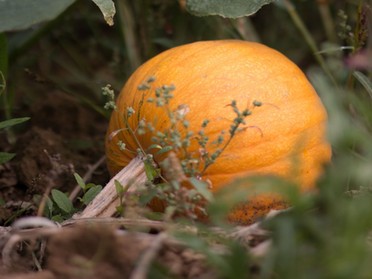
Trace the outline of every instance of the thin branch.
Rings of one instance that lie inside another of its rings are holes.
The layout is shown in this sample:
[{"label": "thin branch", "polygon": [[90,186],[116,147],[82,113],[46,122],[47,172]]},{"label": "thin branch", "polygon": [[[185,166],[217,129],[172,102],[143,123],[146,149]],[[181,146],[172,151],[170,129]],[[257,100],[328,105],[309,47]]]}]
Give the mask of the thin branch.
[{"label": "thin branch", "polygon": [[89,218],[69,219],[62,223],[62,227],[66,227],[79,224],[107,224],[128,227],[128,228],[133,227],[137,228],[140,227],[151,228],[159,230],[165,229],[168,225],[165,223],[161,221],[156,221],[143,218],[141,219],[118,218],[114,218],[108,217],[100,218],[92,217],[94,218]]},{"label": "thin branch", "polygon": [[130,277],[130,279],[146,279],[148,271],[151,265],[151,264],[157,255],[161,248],[168,235],[164,232],[161,232],[161,233],[157,235],[152,244],[146,251],[145,253],[140,260],[138,264],[133,272]]},{"label": "thin branch", "polygon": [[[106,157],[104,156],[102,156],[94,165],[90,166],[86,173],[84,174],[83,179],[84,183],[85,183],[90,180],[94,172],[97,169],[105,162]],[[69,198],[72,201],[74,201],[79,194],[82,189],[81,188],[79,185],[76,185],[73,191],[70,193]]]}]

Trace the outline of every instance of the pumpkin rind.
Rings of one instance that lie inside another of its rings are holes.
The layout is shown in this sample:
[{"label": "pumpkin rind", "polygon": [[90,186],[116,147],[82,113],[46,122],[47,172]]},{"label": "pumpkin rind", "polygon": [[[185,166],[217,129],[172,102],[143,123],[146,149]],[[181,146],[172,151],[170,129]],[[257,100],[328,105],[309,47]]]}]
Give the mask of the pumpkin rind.
[{"label": "pumpkin rind", "polygon": [[[211,120],[206,132],[212,140],[223,130],[228,130],[234,115],[229,105],[234,99],[241,110],[252,104],[256,100],[262,102],[263,106],[254,108],[252,114],[246,120],[248,128],[236,134],[228,147],[212,166],[208,169],[203,178],[211,180],[214,192],[235,178],[249,174],[274,174],[286,177],[298,182],[304,190],[311,188],[321,173],[323,163],[330,161],[331,149],[325,138],[326,112],[317,94],[301,70],[282,54],[261,44],[243,41],[225,40],[200,42],[180,46],[166,51],[149,60],[136,70],[128,80],[117,100],[118,111],[113,112],[107,133],[106,150],[108,165],[111,174],[115,174],[135,156],[132,152],[120,151],[116,141],[121,140],[126,144],[127,149],[135,151],[137,146],[130,133],[123,131],[112,138],[114,132],[125,128],[123,117],[127,107],[133,107],[137,114],[143,91],[139,91],[137,87],[152,76],[156,78],[152,88],[173,84],[176,88],[169,106],[174,109],[184,103],[191,109],[187,116],[191,131],[198,131],[204,118]],[[141,117],[153,123],[156,130],[162,131],[167,127],[169,120],[164,110],[144,101],[140,111]],[[151,145],[151,136],[147,134],[137,137],[145,149]],[[134,130],[138,125],[138,117],[130,117],[129,124]],[[199,147],[196,141],[191,147],[196,153]],[[145,98],[153,97],[153,90],[149,90]],[[155,156],[155,160],[161,159]]]}]

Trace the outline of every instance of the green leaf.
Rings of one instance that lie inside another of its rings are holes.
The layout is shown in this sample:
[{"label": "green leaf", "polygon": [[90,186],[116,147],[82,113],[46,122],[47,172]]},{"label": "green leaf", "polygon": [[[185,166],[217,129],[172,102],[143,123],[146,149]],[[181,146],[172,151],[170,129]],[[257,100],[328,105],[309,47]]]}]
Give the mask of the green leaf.
[{"label": "green leaf", "polygon": [[100,185],[96,185],[94,186],[93,186],[86,192],[82,198],[83,203],[86,205],[88,205],[101,191],[102,190],[102,186]]},{"label": "green leaf", "polygon": [[87,188],[85,183],[83,179],[78,173],[74,173],[74,176],[76,181],[81,188],[85,191],[86,189]]},{"label": "green leaf", "polygon": [[54,189],[51,192],[53,200],[57,205],[60,209],[66,213],[72,213],[73,209],[73,207],[72,203],[69,199],[66,194],[58,190]]},{"label": "green leaf", "polygon": [[0,164],[3,164],[9,161],[15,157],[13,156],[17,155],[14,153],[0,152]]},{"label": "green leaf", "polygon": [[199,193],[200,194],[209,202],[213,200],[213,195],[211,191],[209,190],[208,189],[208,184],[195,178],[196,177],[192,177],[188,179]]},{"label": "green leaf", "polygon": [[124,188],[122,184],[117,180],[114,181],[114,182],[116,190],[116,191],[118,195],[119,196],[123,195],[124,191]]},{"label": "green leaf", "polygon": [[12,31],[26,29],[38,23],[45,21],[51,20],[55,18],[64,11],[67,7],[71,5],[76,0],[27,0],[29,1],[21,0],[2,0],[0,3],[0,32],[8,31]]},{"label": "green leaf", "polygon": [[44,215],[48,217],[48,218],[52,217],[53,211],[53,202],[49,197],[48,199],[47,197],[45,206],[44,211]]},{"label": "green leaf", "polygon": [[57,214],[57,215],[52,216],[51,220],[56,222],[61,223],[66,220],[64,219],[66,218],[62,218],[64,217],[60,214]]},{"label": "green leaf", "polygon": [[169,152],[169,151],[173,150],[173,146],[166,146],[164,147],[160,150],[157,152],[156,153],[157,155]]},{"label": "green leaf", "polygon": [[84,186],[86,186],[86,190],[85,188],[86,191],[95,186],[97,185],[93,183],[88,183]]},{"label": "green leaf", "polygon": [[160,149],[158,150],[162,149],[161,145],[157,144],[153,144],[149,146],[146,150],[146,152],[151,150],[152,149]]},{"label": "green leaf", "polygon": [[[196,234],[192,234],[188,232],[184,232],[180,231],[181,232],[175,232],[174,235],[176,239],[182,242],[188,246],[186,247],[188,247],[194,250],[202,253],[207,256],[208,262],[211,263],[216,266],[220,269],[226,269],[227,265],[224,259],[221,255],[220,253],[216,253],[211,249],[210,248],[210,243],[209,243],[203,238]],[[219,277],[222,278],[234,278],[236,277],[232,277],[228,276],[229,277]]]},{"label": "green leaf", "polygon": [[4,75],[2,71],[0,71],[0,96],[5,92],[6,86],[6,80]]},{"label": "green leaf", "polygon": [[143,206],[147,205],[148,203],[156,197],[157,193],[157,189],[153,188],[143,193],[139,196],[139,204]]},{"label": "green leaf", "polygon": [[251,15],[255,13],[264,5],[274,2],[274,0],[187,0],[186,3],[187,10],[191,13],[197,16],[202,16],[217,15],[228,18],[236,18]]},{"label": "green leaf", "polygon": [[3,121],[0,122],[0,129],[8,128],[9,127],[20,124],[21,123],[28,121],[31,118],[29,117],[25,117],[21,118],[15,118]]},{"label": "green leaf", "polygon": [[156,168],[149,162],[146,162],[145,160],[144,165],[145,171],[147,178],[149,181],[153,181],[157,176],[158,178],[158,172]]},{"label": "green leaf", "polygon": [[111,26],[114,25],[114,21],[113,18],[116,12],[115,6],[113,1],[111,0],[92,0],[99,8],[101,11],[107,24]]},{"label": "green leaf", "polygon": [[360,82],[368,93],[370,97],[371,99],[372,97],[372,83],[370,79],[365,75],[362,72],[358,71],[354,71],[353,74],[356,79]]}]

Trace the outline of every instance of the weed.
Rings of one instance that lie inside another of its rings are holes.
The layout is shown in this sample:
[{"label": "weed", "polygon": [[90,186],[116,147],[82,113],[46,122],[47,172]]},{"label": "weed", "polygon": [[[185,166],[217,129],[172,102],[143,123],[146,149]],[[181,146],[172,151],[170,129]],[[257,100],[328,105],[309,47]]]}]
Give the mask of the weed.
[{"label": "weed", "polygon": [[[235,115],[228,131],[222,131],[213,139],[209,138],[205,131],[208,126],[213,124],[207,119],[201,122],[199,131],[190,130],[187,115],[190,109],[185,103],[172,110],[170,105],[176,89],[175,85],[165,85],[155,88],[151,87],[156,77],[151,77],[137,87],[139,91],[143,94],[137,112],[131,107],[127,107],[123,118],[125,129],[113,132],[112,137],[122,132],[128,132],[134,139],[138,148],[137,152],[144,160],[147,177],[154,185],[147,187],[148,191],[142,194],[146,196],[143,200],[150,201],[153,197],[162,200],[167,206],[167,216],[180,215],[185,215],[193,219],[197,218],[196,212],[206,216],[205,204],[213,198],[208,190],[209,186],[202,178],[209,167],[215,163],[237,134],[246,129],[246,118],[253,113],[253,109],[262,105],[260,101],[253,101],[250,107],[240,111],[235,100],[229,104]],[[149,103],[164,110],[168,119],[169,125],[161,131],[156,130],[153,123],[141,118],[141,110],[145,102]],[[103,89],[103,94],[109,97],[106,107],[117,110],[115,106],[110,105],[114,98],[112,90],[108,86]],[[139,136],[145,135],[150,137],[153,144],[147,149],[140,144]],[[158,155],[163,154],[167,156],[165,160],[159,163],[155,162],[152,154]],[[117,143],[120,149],[134,153],[134,150],[128,150],[124,142],[118,139]],[[128,124],[131,117],[136,117],[138,125],[134,129]],[[191,149],[195,143],[199,146],[198,153]],[[161,181],[155,182],[155,178],[160,178]]]}]

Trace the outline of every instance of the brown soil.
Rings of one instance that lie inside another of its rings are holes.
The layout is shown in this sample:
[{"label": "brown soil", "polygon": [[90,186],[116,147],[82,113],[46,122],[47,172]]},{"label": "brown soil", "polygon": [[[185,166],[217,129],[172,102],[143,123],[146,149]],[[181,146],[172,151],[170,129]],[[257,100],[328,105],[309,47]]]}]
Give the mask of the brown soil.
[{"label": "brown soil", "polygon": [[[72,173],[76,172],[83,177],[104,155],[104,138],[108,120],[94,109],[94,105],[102,107],[100,97],[89,95],[93,90],[98,91],[102,83],[110,83],[118,90],[125,76],[121,69],[123,61],[117,61],[115,49],[109,51],[91,38],[91,30],[85,26],[85,17],[78,14],[59,24],[67,30],[59,29],[23,54],[20,60],[12,68],[9,74],[9,85],[14,87],[15,98],[12,117],[21,117],[30,116],[31,120],[14,128],[8,133],[0,132],[0,151],[16,153],[16,157],[9,162],[0,166],[0,252],[0,279],[21,279],[118,278],[147,278],[133,276],[137,272],[153,272],[155,278],[218,278],[215,270],[208,265],[205,256],[167,238],[160,243],[158,249],[153,249],[161,234],[157,229],[143,232],[125,230],[121,227],[99,226],[91,224],[67,226],[51,233],[45,233],[37,231],[25,232],[26,236],[10,230],[14,221],[25,216],[36,216],[39,210],[41,197],[54,189],[69,193],[78,186]],[[86,72],[81,72],[79,78],[73,76],[76,61],[71,62],[61,46],[63,39],[66,44],[74,45],[76,53],[85,63]],[[110,178],[104,162],[92,174],[88,181],[104,186]],[[140,262],[152,252],[151,265],[143,269]],[[99,22],[103,39],[109,38],[113,31],[102,26]],[[121,46],[118,42],[104,41],[108,44]],[[5,118],[0,108],[0,121]],[[96,7],[92,4],[92,9],[96,15]],[[79,202],[75,201],[75,206],[79,207]],[[61,90],[65,86],[70,90]],[[71,71],[65,69],[70,67]]]},{"label": "brown soil", "polygon": [[[170,237],[164,238],[150,260],[151,265],[147,266],[143,260],[152,253],[159,238],[160,234],[154,234],[117,230],[109,226],[86,224],[64,228],[48,237],[41,237],[36,241],[26,241],[22,244],[28,247],[22,250],[21,245],[16,246],[7,260],[0,267],[1,274],[7,274],[0,277],[5,278],[78,279],[86,278],[95,279],[147,278],[146,273],[157,272],[168,278],[216,278],[216,271],[207,265],[205,256],[197,253],[177,242]],[[35,260],[32,256],[32,251],[38,259],[42,259],[42,271],[32,271],[32,267]],[[135,277],[141,274],[146,277]]]},{"label": "brown soil", "polygon": [[[17,140],[15,144],[11,145],[4,140],[0,144],[0,150],[9,150],[17,154],[13,160],[6,164],[0,166],[0,197],[6,204],[0,207],[0,225],[9,224],[12,220],[14,215],[21,216],[36,214],[38,204],[34,201],[37,195],[42,195],[53,188],[69,193],[77,184],[72,173],[76,172],[82,176],[104,153],[103,144],[104,140],[106,120],[102,117],[98,118],[96,113],[80,104],[70,97],[60,92],[35,102],[26,115],[30,115],[31,119],[25,126],[24,131],[16,135]],[[108,173],[103,163],[94,173],[90,181],[104,185],[108,179]]]},{"label": "brown soil", "polygon": [[[40,196],[47,194],[53,187],[69,194],[77,185],[72,173],[77,172],[82,176],[87,172],[91,165],[97,162],[104,154],[103,144],[107,120],[98,114],[67,95],[57,91],[37,100],[29,107],[25,107],[24,115],[30,116],[31,120],[14,133],[17,142],[10,144],[4,134],[0,135],[5,138],[0,143],[0,150],[17,153],[16,157],[10,162],[0,166],[0,198],[6,203],[0,207],[0,250],[4,251],[14,233],[8,232],[13,221],[25,216],[36,216],[40,203]],[[84,278],[101,279],[130,278],[136,270],[138,263],[151,249],[159,234],[124,231],[110,226],[81,225],[68,227],[50,235],[40,234],[16,243],[11,248],[9,259],[0,258],[0,278],[18,279],[57,279]],[[168,239],[162,243],[151,262],[148,272],[155,270],[172,278],[216,278],[215,271],[206,264],[205,257],[179,244],[175,244]],[[103,163],[93,174],[90,180],[96,184],[105,185],[109,178],[106,167]]]}]

